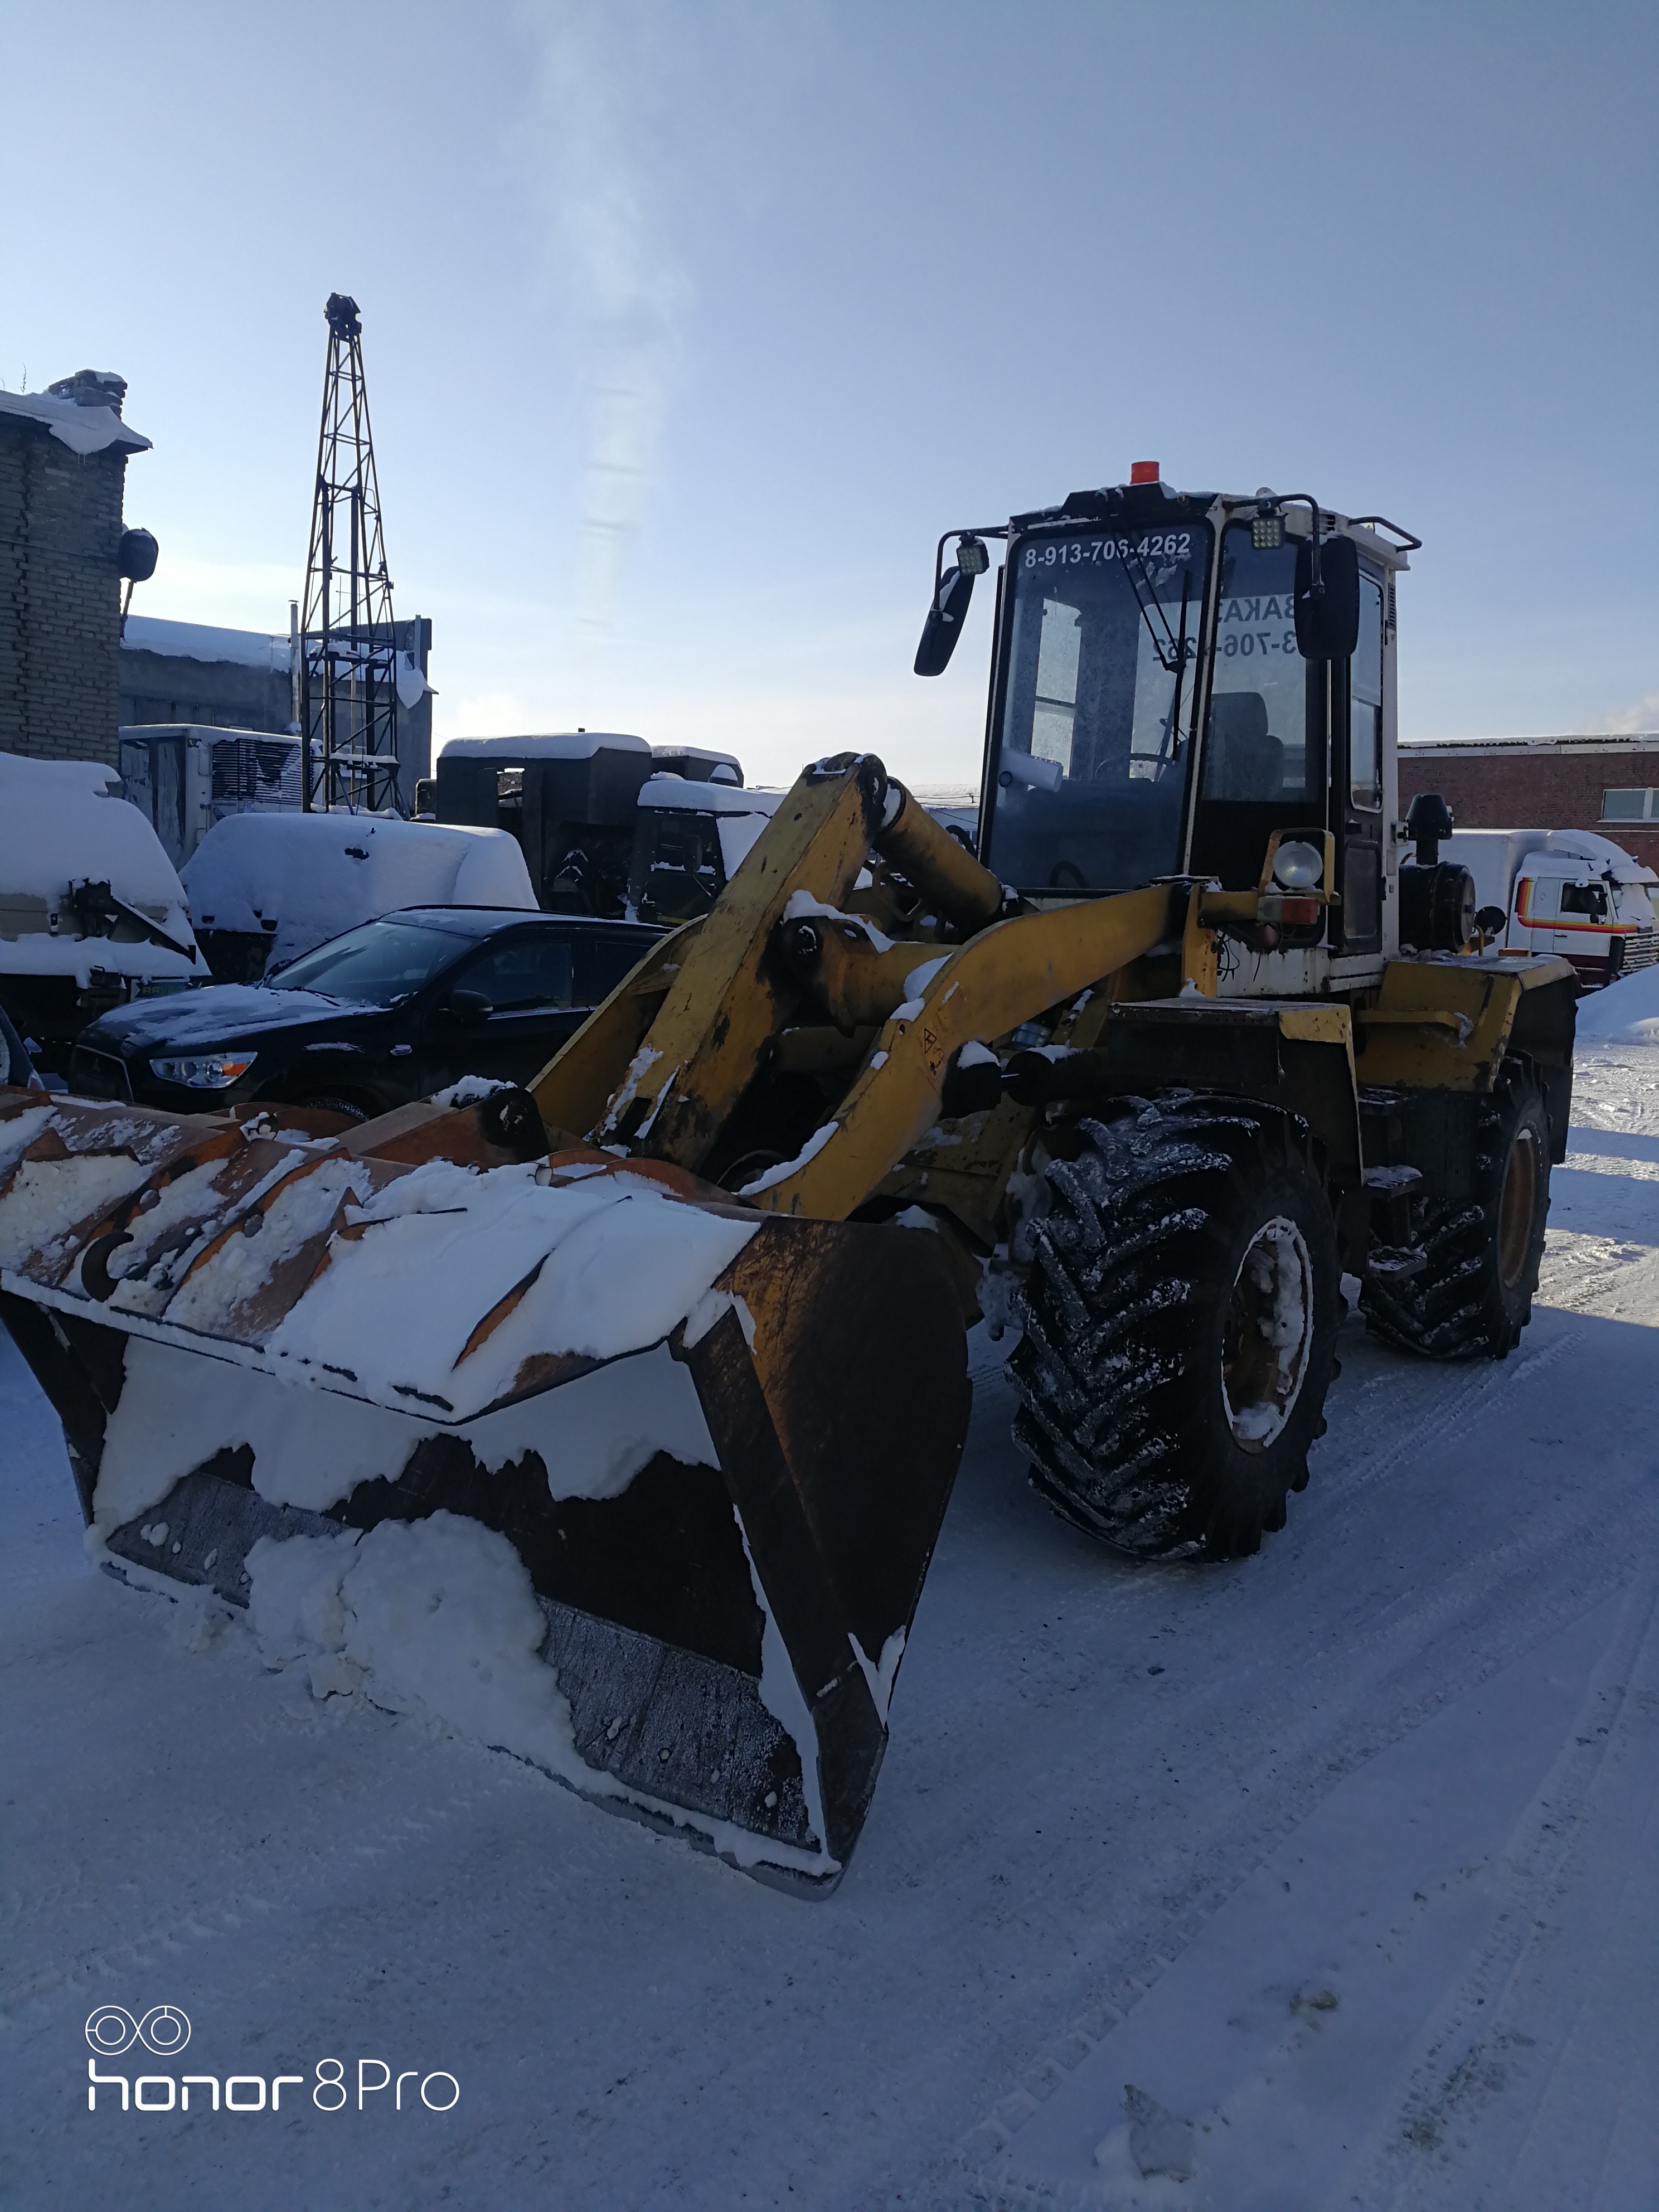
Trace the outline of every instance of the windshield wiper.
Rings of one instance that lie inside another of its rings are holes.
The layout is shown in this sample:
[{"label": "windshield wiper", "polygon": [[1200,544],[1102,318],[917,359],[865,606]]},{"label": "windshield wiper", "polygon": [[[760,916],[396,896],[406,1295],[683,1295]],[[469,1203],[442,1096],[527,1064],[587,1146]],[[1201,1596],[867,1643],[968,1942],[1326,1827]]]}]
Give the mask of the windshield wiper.
[{"label": "windshield wiper", "polygon": [[1176,648],[1175,690],[1164,732],[1164,742],[1160,750],[1160,760],[1178,758],[1181,742],[1180,719],[1185,667],[1188,655],[1187,633],[1191,576],[1188,569],[1184,571],[1178,637]]},{"label": "windshield wiper", "polygon": [[[1191,581],[1190,568],[1183,571],[1182,629],[1179,639],[1171,629],[1161,602],[1158,599],[1139,546],[1131,545],[1127,548],[1125,571],[1158,658],[1165,672],[1175,673],[1184,663],[1187,653],[1185,621]],[[1132,558],[1139,573],[1139,583],[1126,564]]]}]

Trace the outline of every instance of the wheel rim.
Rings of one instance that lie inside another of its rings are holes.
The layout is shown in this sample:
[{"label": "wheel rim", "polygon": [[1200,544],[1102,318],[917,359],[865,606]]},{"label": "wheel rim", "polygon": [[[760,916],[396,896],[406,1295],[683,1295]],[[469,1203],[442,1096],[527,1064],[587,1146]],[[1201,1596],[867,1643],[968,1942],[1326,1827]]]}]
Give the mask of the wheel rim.
[{"label": "wheel rim", "polygon": [[1244,1254],[1230,1297],[1222,1355],[1223,1398],[1235,1442],[1247,1452],[1266,1451],[1281,1433],[1296,1404],[1307,1370],[1314,1329],[1313,1268],[1305,1241],[1296,1223],[1279,1216],[1260,1229]]},{"label": "wheel rim", "polygon": [[1499,1206],[1498,1232],[1498,1273],[1504,1289],[1514,1290],[1522,1279],[1529,1252],[1537,1200],[1539,1161],[1535,1133],[1528,1127],[1517,1131],[1506,1163]]}]

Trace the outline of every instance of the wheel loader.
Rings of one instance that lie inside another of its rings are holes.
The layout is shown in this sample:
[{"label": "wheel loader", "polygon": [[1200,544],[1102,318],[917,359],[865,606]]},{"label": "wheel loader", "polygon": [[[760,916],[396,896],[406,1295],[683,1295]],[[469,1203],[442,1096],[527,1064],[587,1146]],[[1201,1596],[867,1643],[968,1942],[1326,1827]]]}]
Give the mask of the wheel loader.
[{"label": "wheel loader", "polygon": [[1396,584],[1419,541],[1379,516],[1345,517],[1304,494],[1182,494],[1140,465],[1128,482],[940,539],[917,673],[938,674],[1000,545],[977,849],[951,836],[868,752],[808,766],[709,912],[664,938],[526,1090],[469,1085],[351,1128],[277,1105],[173,1119],[112,1103],[0,1092],[0,1313],[61,1418],[95,1559],[128,1581],[248,1604],[268,1654],[310,1668],[313,1687],[431,1711],[617,1809],[690,1836],[768,1881],[823,1891],[837,1881],[862,1827],[886,1741],[889,1702],[969,1424],[966,1328],[1012,1327],[1017,1442],[1041,1497],[1079,1528],[1133,1560],[1235,1559],[1282,1525],[1322,1431],[1347,1277],[1375,1333],[1418,1357],[1504,1357],[1527,1321],[1570,1103],[1575,984],[1567,963],[1486,947],[1466,872],[1438,857],[1450,817],[1431,793],[1401,813],[1395,738]]}]

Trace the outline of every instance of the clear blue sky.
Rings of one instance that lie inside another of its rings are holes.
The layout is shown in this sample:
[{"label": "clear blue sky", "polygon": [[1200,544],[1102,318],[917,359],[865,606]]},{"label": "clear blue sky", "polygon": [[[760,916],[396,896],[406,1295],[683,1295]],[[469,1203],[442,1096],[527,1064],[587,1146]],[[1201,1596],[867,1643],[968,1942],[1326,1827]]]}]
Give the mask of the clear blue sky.
[{"label": "clear blue sky", "polygon": [[1141,458],[1186,488],[1307,488],[1349,511],[1382,510],[1425,538],[1401,598],[1402,731],[1425,735],[1659,726],[1656,569],[1659,10],[1646,4],[1292,4],[677,0],[678,4],[101,6],[6,9],[0,382],[37,387],[82,365],[124,373],[129,418],[155,441],[129,469],[127,508],[163,548],[139,611],[281,630],[301,585],[329,290],[359,299],[398,611],[434,618],[439,735],[582,726],[733,746],[763,781],[826,749],[872,745],[915,781],[974,779],[982,725],[988,592],[948,677],[927,685],[908,673],[939,532],[1120,478]]}]

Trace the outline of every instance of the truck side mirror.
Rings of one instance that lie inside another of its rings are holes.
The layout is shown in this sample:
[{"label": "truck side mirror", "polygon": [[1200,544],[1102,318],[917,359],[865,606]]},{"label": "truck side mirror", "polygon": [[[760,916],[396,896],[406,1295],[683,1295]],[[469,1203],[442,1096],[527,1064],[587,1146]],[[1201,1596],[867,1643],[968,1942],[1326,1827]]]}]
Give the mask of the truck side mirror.
[{"label": "truck side mirror", "polygon": [[935,600],[928,611],[914,664],[915,674],[933,678],[945,672],[962,631],[973,591],[974,575],[954,565],[944,571]]},{"label": "truck side mirror", "polygon": [[1306,659],[1328,661],[1346,659],[1355,652],[1358,638],[1360,603],[1358,549],[1353,540],[1344,536],[1328,537],[1320,541],[1317,589],[1314,572],[1312,539],[1303,539],[1297,544],[1294,586],[1294,626],[1298,652]]},{"label": "truck side mirror", "polygon": [[459,987],[451,992],[444,1004],[443,1011],[449,1018],[459,1025],[466,1027],[477,1026],[486,1019],[493,1011],[492,1003],[484,993]]}]

